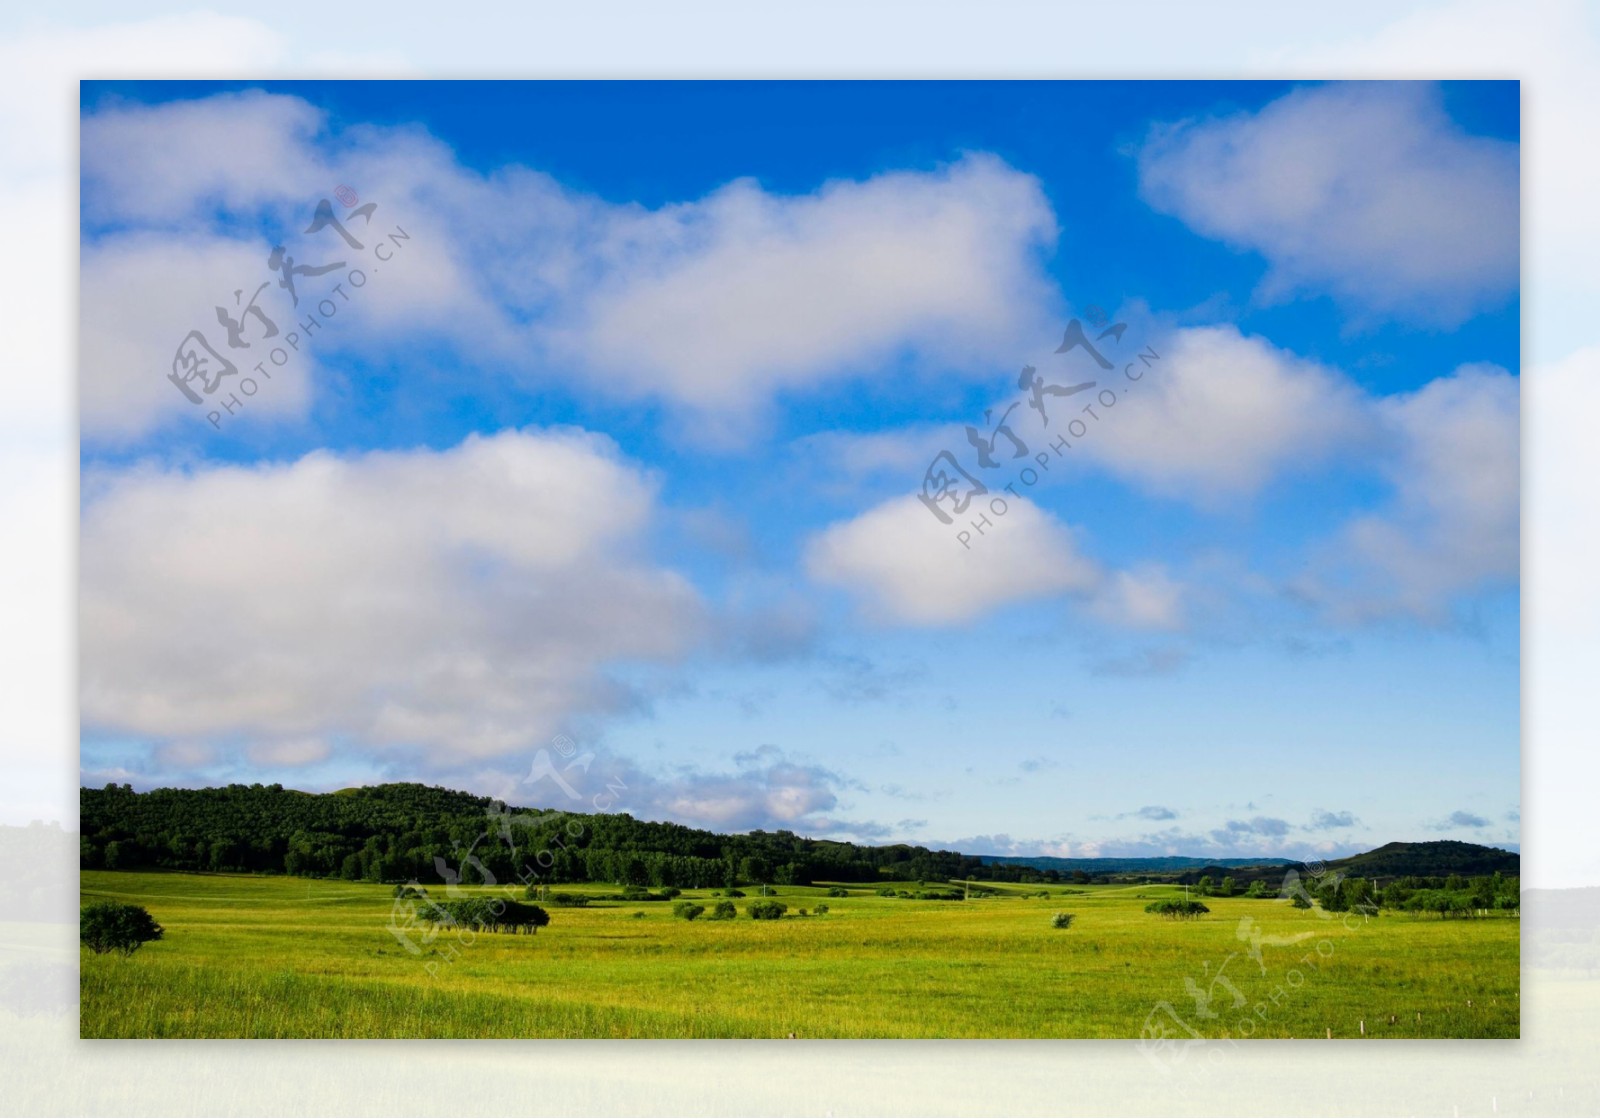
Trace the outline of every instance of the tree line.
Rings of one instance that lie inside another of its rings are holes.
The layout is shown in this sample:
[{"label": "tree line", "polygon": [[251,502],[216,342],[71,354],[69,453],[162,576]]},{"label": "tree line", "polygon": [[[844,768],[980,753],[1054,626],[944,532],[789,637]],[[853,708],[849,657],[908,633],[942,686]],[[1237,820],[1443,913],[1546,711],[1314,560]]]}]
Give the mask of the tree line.
[{"label": "tree line", "polygon": [[981,858],[905,844],[874,846],[805,838],[785,830],[726,835],[666,822],[641,821],[625,813],[576,814],[552,809],[510,808],[490,798],[420,784],[387,784],[316,794],[262,784],[136,792],[128,784],[80,790],[80,865],[86,869],[269,873],[375,882],[609,882],[626,886],[702,888],[748,884],[807,885],[814,881],[872,882],[887,878],[941,882],[972,876],[1015,881],[1056,881],[1056,871],[986,865]]}]

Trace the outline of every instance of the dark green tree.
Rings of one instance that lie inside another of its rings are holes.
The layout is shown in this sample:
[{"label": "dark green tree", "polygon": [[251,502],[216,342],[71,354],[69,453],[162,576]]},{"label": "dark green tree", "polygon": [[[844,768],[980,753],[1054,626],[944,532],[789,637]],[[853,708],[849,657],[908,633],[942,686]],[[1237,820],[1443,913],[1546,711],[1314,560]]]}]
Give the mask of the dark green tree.
[{"label": "dark green tree", "polygon": [[98,954],[117,951],[127,958],[144,943],[162,939],[164,930],[143,907],[106,901],[94,903],[80,910],[80,942]]}]

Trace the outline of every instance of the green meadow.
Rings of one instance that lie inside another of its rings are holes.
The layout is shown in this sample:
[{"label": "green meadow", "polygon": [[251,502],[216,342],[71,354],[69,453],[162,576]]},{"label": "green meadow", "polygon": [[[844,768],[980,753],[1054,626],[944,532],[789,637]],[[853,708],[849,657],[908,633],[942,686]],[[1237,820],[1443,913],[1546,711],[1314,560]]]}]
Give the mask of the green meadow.
[{"label": "green meadow", "polygon": [[[670,903],[597,901],[583,908],[550,908],[552,922],[535,935],[461,931],[401,926],[409,947],[392,932],[390,886],[286,877],[84,871],[81,901],[116,900],[144,905],[166,931],[129,958],[82,952],[80,1033],[84,1038],[841,1038],[1138,1038],[1148,1021],[1207,1037],[1518,1037],[1519,1028],[1519,922],[1513,915],[1460,920],[1386,911],[1378,917],[1295,909],[1276,899],[1207,898],[1211,913],[1194,921],[1167,920],[1143,911],[1150,901],[1183,895],[1172,886],[1042,887],[986,884],[995,896],[961,902],[886,898],[859,884],[832,898],[826,885],[771,889],[790,909],[781,921],[752,921],[741,898],[736,920],[677,919]],[[721,899],[708,889],[682,895],[709,908]],[[567,885],[564,891],[600,895],[615,888]],[[1074,913],[1070,929],[1051,927],[1056,912]]]}]

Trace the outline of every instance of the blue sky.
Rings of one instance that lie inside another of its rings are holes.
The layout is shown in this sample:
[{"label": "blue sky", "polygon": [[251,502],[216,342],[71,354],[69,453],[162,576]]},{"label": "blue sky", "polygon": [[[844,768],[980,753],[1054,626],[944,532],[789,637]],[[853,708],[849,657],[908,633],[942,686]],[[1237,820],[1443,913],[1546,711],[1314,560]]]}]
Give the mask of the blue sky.
[{"label": "blue sky", "polygon": [[[260,780],[311,788],[402,778],[558,805],[567,794],[525,779],[539,751],[564,734],[582,747],[572,788],[624,783],[626,810],[725,830],[763,827],[999,853],[1291,855],[1436,836],[1514,845],[1519,827],[1517,83],[161,83],[83,84],[82,635],[83,780],[158,785]],[[1051,398],[1052,432],[1021,402],[1012,415],[1029,455],[985,472],[962,429],[1016,403],[1021,366],[1115,394],[1067,457],[1046,448],[1088,397]],[[942,449],[996,493],[1041,451],[1053,467],[982,536],[962,541],[915,499]],[[238,372],[194,406],[167,380],[176,344],[194,327],[226,350],[214,309],[262,284],[276,339],[245,317]],[[1126,323],[1111,373],[1054,351],[1069,320],[1097,320]],[[325,298],[336,301],[304,345],[240,402],[238,385]],[[377,209],[347,220],[358,250],[307,224],[341,184]],[[333,273],[304,277],[293,308],[266,265],[275,244]],[[1120,364],[1149,349],[1162,356],[1137,383]]]}]

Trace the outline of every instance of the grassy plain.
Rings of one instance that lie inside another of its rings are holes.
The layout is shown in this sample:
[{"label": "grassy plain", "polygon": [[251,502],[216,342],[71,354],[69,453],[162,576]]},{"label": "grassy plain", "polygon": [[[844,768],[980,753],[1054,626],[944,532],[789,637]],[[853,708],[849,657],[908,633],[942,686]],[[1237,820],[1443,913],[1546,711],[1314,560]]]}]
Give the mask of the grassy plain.
[{"label": "grassy plain", "polygon": [[[1182,894],[1168,886],[1049,887],[988,885],[998,896],[961,902],[882,898],[871,888],[849,884],[850,897],[828,897],[826,886],[774,888],[790,914],[780,921],[752,921],[743,911],[732,921],[676,920],[668,903],[596,902],[585,908],[550,908],[552,924],[534,936],[443,931],[428,945],[411,929],[412,951],[392,933],[390,886],[280,877],[84,871],[82,902],[109,899],[145,905],[167,933],[129,958],[82,953],[80,1031],[84,1038],[687,1038],[958,1037],[1137,1038],[1150,1015],[1166,1021],[1165,1004],[1200,1036],[1503,1038],[1519,1034],[1519,923],[1515,917],[1452,919],[1385,912],[1378,917],[1293,910],[1285,901],[1209,897],[1210,914],[1196,921],[1172,921],[1143,912],[1148,901]],[[1050,927],[1058,910],[1077,915],[1070,929]],[[566,886],[574,893],[615,893],[615,886]],[[693,890],[683,896],[712,907],[711,890]],[[821,903],[827,915],[799,917]]]}]

